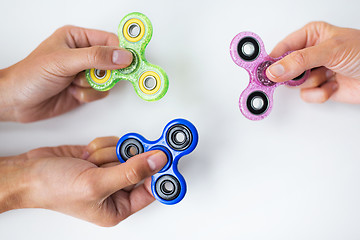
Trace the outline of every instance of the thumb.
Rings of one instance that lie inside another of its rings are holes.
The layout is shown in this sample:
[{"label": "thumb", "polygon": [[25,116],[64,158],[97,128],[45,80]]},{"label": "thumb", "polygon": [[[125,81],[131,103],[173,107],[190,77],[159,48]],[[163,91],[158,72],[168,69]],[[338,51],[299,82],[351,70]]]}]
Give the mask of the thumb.
[{"label": "thumb", "polygon": [[293,79],[297,77],[305,71],[317,67],[324,66],[328,66],[334,55],[334,51],[335,47],[331,41],[326,41],[318,45],[302,49],[291,53],[275,63],[270,66],[266,71],[267,76],[271,81],[278,82],[282,82],[287,81]]},{"label": "thumb", "polygon": [[58,65],[65,69],[62,71],[69,75],[75,75],[80,72],[84,70],[94,68],[104,70],[110,70],[115,69],[124,68],[130,65],[133,59],[132,53],[124,49],[111,46],[93,46],[91,47],[83,48],[69,49],[58,55],[59,60],[60,64]]},{"label": "thumb", "polygon": [[124,188],[138,183],[144,179],[149,177],[161,170],[165,166],[168,161],[166,154],[161,151],[157,150],[143,153],[135,156],[127,160],[126,162],[116,166],[107,168],[99,168],[100,177],[98,179],[99,188],[105,195],[109,195]]}]

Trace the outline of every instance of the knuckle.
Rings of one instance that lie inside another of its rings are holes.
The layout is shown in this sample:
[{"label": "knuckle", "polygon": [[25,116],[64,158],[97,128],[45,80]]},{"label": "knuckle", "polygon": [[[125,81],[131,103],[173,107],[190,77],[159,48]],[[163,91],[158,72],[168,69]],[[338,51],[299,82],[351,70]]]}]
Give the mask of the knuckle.
[{"label": "knuckle", "polygon": [[319,84],[317,81],[317,80],[307,79],[309,80],[305,81],[302,85],[299,86],[303,89],[305,89],[317,87]]},{"label": "knuckle", "polygon": [[120,138],[117,136],[108,136],[110,137],[106,137],[104,138],[112,139],[116,142],[118,142]]},{"label": "knuckle", "polygon": [[348,39],[345,39],[339,36],[334,36],[334,37],[329,40],[328,39],[328,44],[330,48],[330,49],[334,49],[336,50],[340,48],[343,48],[348,41]]},{"label": "knuckle", "polygon": [[[67,59],[68,54],[70,53],[68,49],[57,49],[52,52],[44,56],[43,57],[43,61],[48,63],[47,68],[46,67],[47,74],[52,73],[52,74],[61,75],[68,74]],[[55,62],[54,59],[58,59]]]},{"label": "knuckle", "polygon": [[126,181],[128,185],[132,185],[136,184],[142,180],[142,175],[138,170],[137,172],[134,168],[131,168],[127,170],[125,175]]},{"label": "knuckle", "polygon": [[312,22],[308,22],[304,27],[306,29],[313,28],[313,26],[314,26],[318,23],[315,21],[310,21]]},{"label": "knuckle", "polygon": [[318,29],[325,29],[329,27],[331,25],[324,21],[318,21],[316,22],[315,22]]},{"label": "knuckle", "polygon": [[324,42],[326,49],[330,49],[328,54],[329,56],[327,60],[324,64],[326,67],[331,68],[335,68],[339,66],[344,61],[345,57],[349,51],[349,39],[344,38],[341,36],[335,36],[330,39]]},{"label": "knuckle", "polygon": [[56,32],[60,33],[69,32],[73,26],[71,25],[65,25],[61,27],[56,30]]},{"label": "knuckle", "polygon": [[72,28],[74,26],[70,25],[65,25],[60,28],[60,29],[64,30],[68,30]]},{"label": "knuckle", "polygon": [[318,103],[323,103],[327,101],[329,99],[330,95],[328,92],[324,91],[323,91],[319,94]]},{"label": "knuckle", "polygon": [[308,23],[305,26],[306,29],[312,29],[310,30],[319,29],[323,29],[329,26],[331,24],[326,23],[328,22],[322,21],[312,21]]},{"label": "knuckle", "polygon": [[98,154],[100,153],[96,151],[88,154],[90,155],[87,160],[91,162],[96,164],[101,162],[101,154]]},{"label": "knuckle", "polygon": [[47,154],[52,151],[52,148],[50,147],[43,147],[39,148],[33,149],[27,152],[27,157],[31,159],[32,158],[39,158],[40,156],[42,157],[46,155]]},{"label": "knuckle", "polygon": [[88,146],[90,148],[93,150],[96,150],[98,147],[98,145],[101,140],[101,139],[102,138],[98,137],[96,138],[89,143]]},{"label": "knuckle", "polygon": [[302,99],[306,102],[311,103],[323,103],[327,101],[330,97],[330,95],[328,92],[324,91],[320,91],[315,93],[316,92],[308,92],[308,89],[302,89],[300,95]]},{"label": "knuckle", "polygon": [[299,51],[292,52],[290,55],[295,64],[300,66],[302,67],[306,67],[307,61],[306,62],[306,57],[303,51],[299,50]]},{"label": "knuckle", "polygon": [[98,63],[101,58],[102,53],[101,48],[100,46],[93,46],[92,48],[91,46],[91,49],[88,53],[88,60],[91,65],[93,65],[97,63]]},{"label": "knuckle", "polygon": [[[110,140],[115,147],[119,139],[119,137],[114,136],[110,136],[108,137],[98,137],[93,140],[89,143],[87,148],[91,151],[93,152],[100,149],[104,147],[107,147],[107,142],[110,142]],[[107,96],[109,92],[98,92],[102,94],[97,96],[103,97]]]},{"label": "knuckle", "polygon": [[121,220],[118,219],[114,217],[105,217],[107,218],[103,218],[97,222],[95,223],[98,225],[102,227],[113,227],[117,225]]},{"label": "knuckle", "polygon": [[301,97],[303,101],[310,103],[313,102],[311,100],[306,93],[306,90],[308,89],[301,89],[300,93],[300,97]]},{"label": "knuckle", "polygon": [[89,178],[87,182],[85,187],[85,193],[88,199],[90,200],[94,200],[98,199],[100,195],[99,194],[99,188],[97,183],[94,178]]}]

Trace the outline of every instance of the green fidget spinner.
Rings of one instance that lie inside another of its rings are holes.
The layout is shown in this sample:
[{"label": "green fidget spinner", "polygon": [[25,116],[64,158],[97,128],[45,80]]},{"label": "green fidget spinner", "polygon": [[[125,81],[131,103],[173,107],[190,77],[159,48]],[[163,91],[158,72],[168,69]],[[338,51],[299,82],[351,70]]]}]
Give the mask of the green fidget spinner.
[{"label": "green fidget spinner", "polygon": [[133,62],[127,67],[123,69],[112,70],[86,69],[86,78],[92,88],[101,91],[105,91],[110,90],[119,80],[127,80],[131,82],[137,94],[143,99],[149,101],[153,101],[158,100],[166,94],[168,87],[168,78],[164,70],[158,66],[152,64],[147,61],[145,57],[145,49],[151,39],[153,31],[152,25],[149,19],[143,14],[134,12],[127,15],[122,19],[119,25],[118,32],[120,47],[127,49],[133,54]]}]

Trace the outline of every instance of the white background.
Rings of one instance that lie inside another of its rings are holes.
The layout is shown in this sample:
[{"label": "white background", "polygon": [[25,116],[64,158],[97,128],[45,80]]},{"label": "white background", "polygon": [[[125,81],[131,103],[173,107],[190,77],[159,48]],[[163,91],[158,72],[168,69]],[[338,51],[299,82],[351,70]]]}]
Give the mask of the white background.
[{"label": "white background", "polygon": [[0,239],[183,239],[360,239],[360,165],[359,156],[360,106],[329,102],[320,105],[304,103],[300,98],[298,90],[279,86],[275,93],[273,111],[267,119],[259,122],[253,122],[243,117],[238,107],[239,95],[248,83],[248,73],[233,63],[229,54],[229,43],[238,32],[249,30],[258,34],[263,40],[268,53],[284,37],[310,21],[323,20],[339,26],[360,28],[359,0],[347,1],[322,0],[280,1],[259,0],[255,1],[152,1],[148,0],[128,1],[73,1],[1,1],[0,27],[0,67],[4,68],[17,62],[25,57],[56,29],[67,24],[116,32],[120,21],[128,12],[139,11],[149,16],[155,31],[146,52],[147,60],[164,68],[169,77],[170,87],[165,97],[157,102],[145,102],[138,97],[128,82],[119,82],[106,99],[83,106],[76,110],[53,119],[30,124],[0,123],[0,156],[19,154],[41,146],[55,146],[65,144],[86,144],[96,137],[112,135],[122,136],[128,132],[138,132],[148,139],[157,139],[168,121],[180,117],[188,119],[198,128],[200,139],[196,151],[181,160],[179,168],[187,182],[188,191],[183,201],[175,206],[166,206],[156,202],[112,228],[102,228],[75,218],[47,210],[31,209],[11,211],[0,215]]}]

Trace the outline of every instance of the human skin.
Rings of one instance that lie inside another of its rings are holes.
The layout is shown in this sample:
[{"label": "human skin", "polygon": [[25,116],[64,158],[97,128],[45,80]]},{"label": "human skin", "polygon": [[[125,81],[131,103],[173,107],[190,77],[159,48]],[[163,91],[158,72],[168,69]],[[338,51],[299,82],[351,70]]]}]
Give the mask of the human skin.
[{"label": "human skin", "polygon": [[[113,226],[154,201],[150,186],[151,176],[163,168],[167,161],[166,155],[161,151],[151,151],[131,157],[125,164],[119,164],[115,150],[118,137],[104,137],[95,139],[88,146],[64,146],[39,148],[17,156],[0,158],[0,212],[22,208],[44,208],[64,213],[106,227]],[[139,184],[142,180],[146,181]]]},{"label": "human skin", "polygon": [[91,102],[106,97],[109,92],[102,92],[92,89],[86,80],[84,70],[92,68],[103,69],[117,69],[127,67],[132,61],[132,54],[128,51],[119,47],[118,37],[112,33],[96,30],[88,29],[72,26],[64,26],[53,33],[49,38],[44,41],[28,56],[23,60],[5,69],[0,70],[0,121],[4,121],[31,122],[53,117],[69,111],[85,103]]},{"label": "human skin", "polygon": [[306,70],[312,69],[310,76],[306,82],[299,86],[301,89],[301,96],[304,101],[312,103],[322,103],[330,99],[340,102],[347,103],[360,104],[360,30],[354,29],[337,27],[324,22],[311,22],[279,42],[270,55],[273,57],[278,57],[289,51],[295,51],[272,65],[267,69],[266,73],[269,79],[275,82],[281,82],[293,79]]},{"label": "human skin", "polygon": [[[113,226],[154,201],[150,188],[150,177],[161,169],[167,162],[167,156],[162,151],[150,151],[133,157],[123,164],[119,164],[116,154],[117,137],[106,137],[96,139],[86,146],[66,146],[40,148],[16,156],[0,157],[0,213],[14,209],[25,208],[44,208],[64,213],[93,223],[102,226]],[[119,43],[116,34],[71,26],[66,26],[59,29],[35,49],[28,57],[8,68],[0,70],[0,121],[13,121],[26,123],[53,117],[67,112],[85,103],[91,102],[106,97],[108,93],[93,90],[86,80],[84,70],[89,68],[106,69],[117,69],[127,67],[132,61],[132,53],[118,47]]]}]

